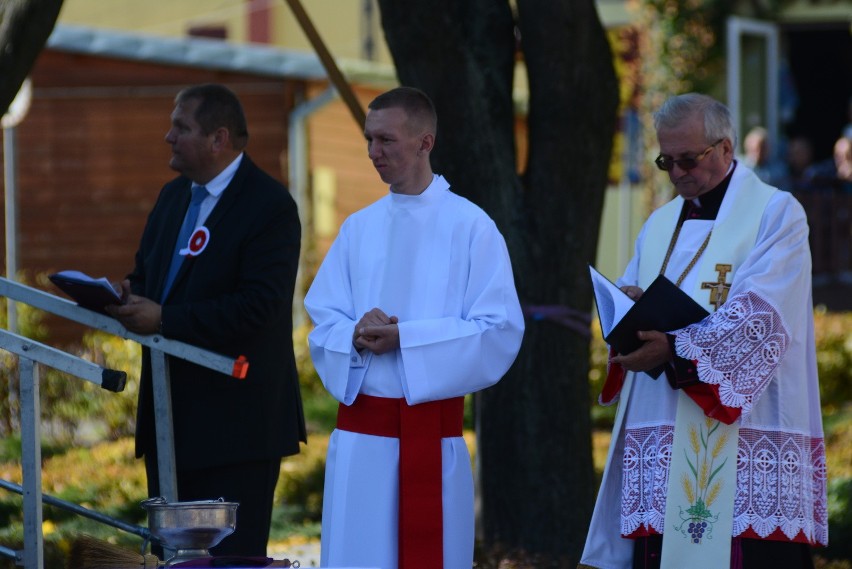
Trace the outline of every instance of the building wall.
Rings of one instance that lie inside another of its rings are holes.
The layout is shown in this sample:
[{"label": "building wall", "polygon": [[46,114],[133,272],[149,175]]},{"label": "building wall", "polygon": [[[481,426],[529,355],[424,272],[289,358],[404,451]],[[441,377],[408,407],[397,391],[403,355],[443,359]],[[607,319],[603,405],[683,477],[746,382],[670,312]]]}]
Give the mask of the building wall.
[{"label": "building wall", "polygon": [[[392,59],[385,43],[381,28],[376,0],[370,0],[371,8],[369,12],[365,11],[365,0],[301,0],[303,7],[334,57],[345,59],[367,59],[364,50],[364,41],[368,34],[372,37],[374,44],[373,61],[389,64]],[[302,30],[285,0],[279,0],[273,14],[273,43],[286,47],[295,49],[314,50]]]},{"label": "building wall", "polygon": [[[264,37],[250,34],[252,15],[255,15],[255,26],[259,20],[268,19],[268,43],[290,49],[314,51],[285,0],[222,0],[214,3],[209,0],[107,0],[65,0],[59,18],[60,23],[81,25],[177,37],[187,36],[190,30],[221,27],[225,30],[227,40],[234,42],[264,41]],[[301,0],[302,5],[322,38],[335,58],[350,59],[364,59],[363,39],[368,30],[373,36],[375,48],[373,61],[390,64],[391,60],[380,27],[376,0],[371,0],[372,17],[367,18],[363,0]]]},{"label": "building wall", "polygon": [[[222,26],[226,29],[228,39],[239,42],[247,41],[248,23],[248,8],[245,0],[228,0],[213,2],[209,0],[106,0],[64,0],[58,21],[62,23],[129,31],[158,35],[178,37],[187,36],[190,29],[195,28]],[[285,5],[279,0],[271,3]],[[265,4],[267,0],[259,0]]]}]

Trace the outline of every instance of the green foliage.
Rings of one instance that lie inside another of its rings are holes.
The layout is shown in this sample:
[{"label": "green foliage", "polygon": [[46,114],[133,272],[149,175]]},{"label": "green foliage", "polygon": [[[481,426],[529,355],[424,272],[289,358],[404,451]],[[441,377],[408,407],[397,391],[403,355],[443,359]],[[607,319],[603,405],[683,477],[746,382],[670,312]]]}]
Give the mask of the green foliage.
[{"label": "green foliage", "polygon": [[285,458],[282,462],[281,474],[275,492],[275,506],[287,514],[286,518],[296,523],[319,523],[322,512],[322,496],[324,483],[325,463],[329,437],[327,433],[310,435],[308,445],[303,446],[299,454],[294,456]]},{"label": "green foliage", "polygon": [[[144,512],[138,503],[146,497],[147,489],[143,463],[134,459],[133,438],[125,438],[113,443],[101,443],[88,448],[68,447],[63,453],[44,460],[42,478],[43,493],[89,508],[93,508],[102,513],[135,523],[144,519]],[[0,464],[0,478],[21,484],[20,464],[16,462]],[[72,517],[68,512],[57,508],[49,508],[44,511],[44,521],[59,523]],[[7,498],[8,494],[0,494],[0,498]],[[134,506],[128,510],[128,504]]]},{"label": "green foliage", "polygon": [[693,89],[705,90],[717,82],[722,64],[725,20],[735,2],[731,0],[635,0],[629,4],[639,17],[640,26],[647,37],[647,48],[643,54],[648,75],[648,89],[669,94],[682,93]]},{"label": "green foliage", "polygon": [[[130,524],[146,525],[145,512],[139,504],[148,496],[143,462],[134,458],[132,438],[126,437],[115,441],[99,443],[87,448],[69,448],[45,461],[43,467],[43,492]],[[278,542],[294,535],[315,538],[319,535],[325,462],[328,440],[328,434],[316,434],[311,437],[309,445],[303,446],[300,454],[283,460],[276,492],[271,539]],[[67,552],[71,540],[83,533],[133,549],[139,549],[141,538],[53,506],[44,506],[43,517],[46,546]],[[0,545],[20,548],[22,541],[22,498],[13,492],[0,492]],[[0,463],[0,478],[21,484],[20,463],[14,461]]]},{"label": "green foliage", "polygon": [[[818,552],[824,559],[852,561],[852,401],[843,406],[824,414],[824,424],[826,432],[826,458],[828,470],[828,510],[830,534],[828,547]],[[852,563],[845,565],[830,565],[839,569],[850,569]]]},{"label": "green foliage", "polygon": [[[7,462],[20,462],[22,458],[22,443],[20,433],[14,433],[6,437],[0,439],[0,463]],[[41,443],[41,455],[43,460],[54,455],[63,453],[66,449],[66,445],[57,442],[51,439],[43,437]]]},{"label": "green foliage", "polygon": [[822,308],[815,312],[815,338],[817,349],[817,362],[819,373],[821,402],[824,410],[828,413],[834,412],[852,400],[852,333],[852,312],[842,313],[831,313]]},{"label": "green foliage", "polygon": [[141,347],[136,342],[98,331],[85,334],[81,346],[74,355],[106,368],[123,371],[128,375],[124,392],[114,393],[87,381],[49,368],[43,369],[41,387],[43,429],[52,440],[64,445],[81,444],[97,440],[114,440],[132,434],[135,428],[135,409],[139,382]]},{"label": "green foliage", "polygon": [[591,403],[590,407],[593,425],[597,428],[610,429],[613,423],[617,406],[613,405],[603,406],[599,404],[598,399],[606,380],[609,348],[603,339],[599,319],[595,316],[592,321],[591,330],[589,378]]},{"label": "green foliage", "polygon": [[725,86],[720,79],[724,77],[724,35],[726,18],[732,11],[736,0],[628,0],[627,7],[634,15],[638,70],[622,77],[629,83],[628,90],[636,94],[636,100],[630,103],[639,112],[647,157],[641,164],[641,176],[647,190],[648,211],[670,199],[672,188],[667,177],[660,175],[652,165],[658,146],[653,125],[653,114],[668,97],[692,91],[707,93],[721,99],[719,91]]},{"label": "green foliage", "polygon": [[78,419],[86,418],[99,427],[98,439],[106,438],[112,441],[135,433],[135,413],[139,387],[141,366],[141,347],[138,343],[105,333],[97,331],[84,335],[83,346],[80,357],[106,368],[123,371],[127,374],[125,390],[120,393],[112,393],[90,383],[84,383],[78,397],[75,400],[72,408],[80,413]]},{"label": "green foliage", "polygon": [[[50,569],[59,569],[65,567],[65,561],[67,554],[68,543],[59,535],[55,535],[45,539],[43,553],[44,567]],[[23,534],[19,530],[13,537],[0,539],[8,548],[18,551],[23,549]],[[17,566],[13,559],[0,556],[0,569],[15,569]]]},{"label": "green foliage", "polygon": [[310,356],[307,337],[312,327],[308,323],[295,329],[293,335],[294,349],[304,409],[309,433],[314,432],[330,432],[334,427],[336,422],[338,403],[328,392],[323,385],[314,367]]},{"label": "green foliage", "polygon": [[828,507],[830,534],[830,544],[825,550],[820,552],[822,556],[832,559],[843,559],[852,560],[852,478],[846,477],[844,478],[830,478],[828,486]]},{"label": "green foliage", "polygon": [[[101,332],[93,332],[85,337],[81,353],[74,354],[103,366],[128,372],[128,387],[122,395],[108,392],[93,384],[46,366],[38,365],[42,429],[45,439],[61,446],[78,443],[80,435],[95,438],[124,436],[132,431],[134,422],[133,410],[138,383],[139,357],[139,345]],[[21,430],[20,418],[18,356],[3,350],[0,354],[0,437],[12,443],[18,439]],[[18,334],[42,343],[48,340],[48,331],[45,321],[45,313],[26,304],[16,303]],[[0,326],[7,328],[6,298],[0,298]],[[47,287],[46,275],[39,275],[36,279],[41,286]],[[14,452],[14,446],[3,444],[0,453]],[[27,278],[22,275],[17,281],[26,284]]]},{"label": "green foliage", "polygon": [[[18,356],[6,351],[0,351],[0,437],[5,438],[20,432],[20,411],[18,395],[19,389]],[[47,337],[47,330],[43,323],[44,313],[25,304],[16,303],[17,325],[17,334],[42,342]],[[9,330],[8,321],[7,298],[0,296],[0,327]],[[53,398],[52,390],[47,386],[41,386],[42,406],[48,408]]]}]

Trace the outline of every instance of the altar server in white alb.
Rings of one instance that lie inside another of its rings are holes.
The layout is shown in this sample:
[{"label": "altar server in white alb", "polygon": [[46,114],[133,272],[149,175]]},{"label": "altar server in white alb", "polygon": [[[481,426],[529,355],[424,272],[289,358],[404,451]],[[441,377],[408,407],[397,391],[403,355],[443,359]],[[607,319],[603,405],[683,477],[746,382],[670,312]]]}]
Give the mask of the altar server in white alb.
[{"label": "altar server in white alb", "polygon": [[437,120],[431,100],[418,89],[400,87],[382,94],[370,103],[365,128],[369,157],[383,181],[391,185],[388,195],[346,219],[322,264],[304,302],[315,327],[309,336],[312,359],[325,386],[340,403],[337,426],[329,442],[323,508],[321,565],[325,567],[422,568],[469,569],[473,562],[474,532],[473,480],[470,459],[462,434],[463,396],[496,384],[513,363],[521,343],[524,325],[505,242],[492,220],[479,207],[450,191],[449,182],[432,172],[429,157],[435,143]]},{"label": "altar server in white alb", "polygon": [[[618,284],[635,299],[661,272],[708,310],[709,316],[682,329],[638,332],[644,343],[635,353],[612,357],[601,403],[620,401],[608,459],[580,568],[795,569],[812,568],[811,546],[827,545],[826,470],[815,354],[808,227],[802,208],[790,194],[770,187],[733,159],[736,136],[730,113],[724,105],[706,95],[688,94],[669,98],[654,117],[660,152],[655,164],[667,172],[679,195],[651,215],[638,236],[634,256]],[[656,380],[643,371],[666,365],[666,373]]]}]

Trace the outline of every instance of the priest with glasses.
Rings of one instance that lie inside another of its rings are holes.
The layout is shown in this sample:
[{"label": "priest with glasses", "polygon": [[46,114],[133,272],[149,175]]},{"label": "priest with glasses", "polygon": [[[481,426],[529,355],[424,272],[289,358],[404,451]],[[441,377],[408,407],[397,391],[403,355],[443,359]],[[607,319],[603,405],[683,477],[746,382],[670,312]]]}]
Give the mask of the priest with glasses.
[{"label": "priest with glasses", "polygon": [[[638,331],[642,346],[632,353],[612,355],[600,403],[619,403],[608,458],[580,568],[812,569],[811,546],[827,545],[826,470],[815,352],[808,225],[802,207],[790,194],[762,183],[752,171],[734,160],[736,136],[730,112],[724,105],[707,96],[694,93],[670,97],[653,117],[660,151],[655,164],[667,173],[678,195],[651,215],[637,237],[634,256],[617,284],[634,300],[661,273],[708,310],[709,316],[682,329]],[[662,366],[666,372],[656,380],[646,372]]]}]

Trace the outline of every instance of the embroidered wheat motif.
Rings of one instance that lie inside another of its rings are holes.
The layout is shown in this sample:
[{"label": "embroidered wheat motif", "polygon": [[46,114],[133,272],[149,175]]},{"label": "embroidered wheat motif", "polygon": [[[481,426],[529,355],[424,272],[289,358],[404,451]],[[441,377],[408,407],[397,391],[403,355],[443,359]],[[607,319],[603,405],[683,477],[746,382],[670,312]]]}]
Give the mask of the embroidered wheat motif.
[{"label": "embroidered wheat motif", "polygon": [[719,514],[714,514],[709,508],[718,497],[723,487],[723,481],[715,479],[727,461],[727,457],[717,467],[716,462],[730,440],[727,431],[717,432],[721,424],[713,419],[705,418],[702,424],[691,424],[689,428],[689,443],[692,456],[685,450],[685,457],[691,473],[684,473],[680,482],[690,506],[685,510],[679,505],[681,523],[674,528],[679,531],[694,544],[701,544],[703,537],[711,537],[714,522],[718,522]]}]

